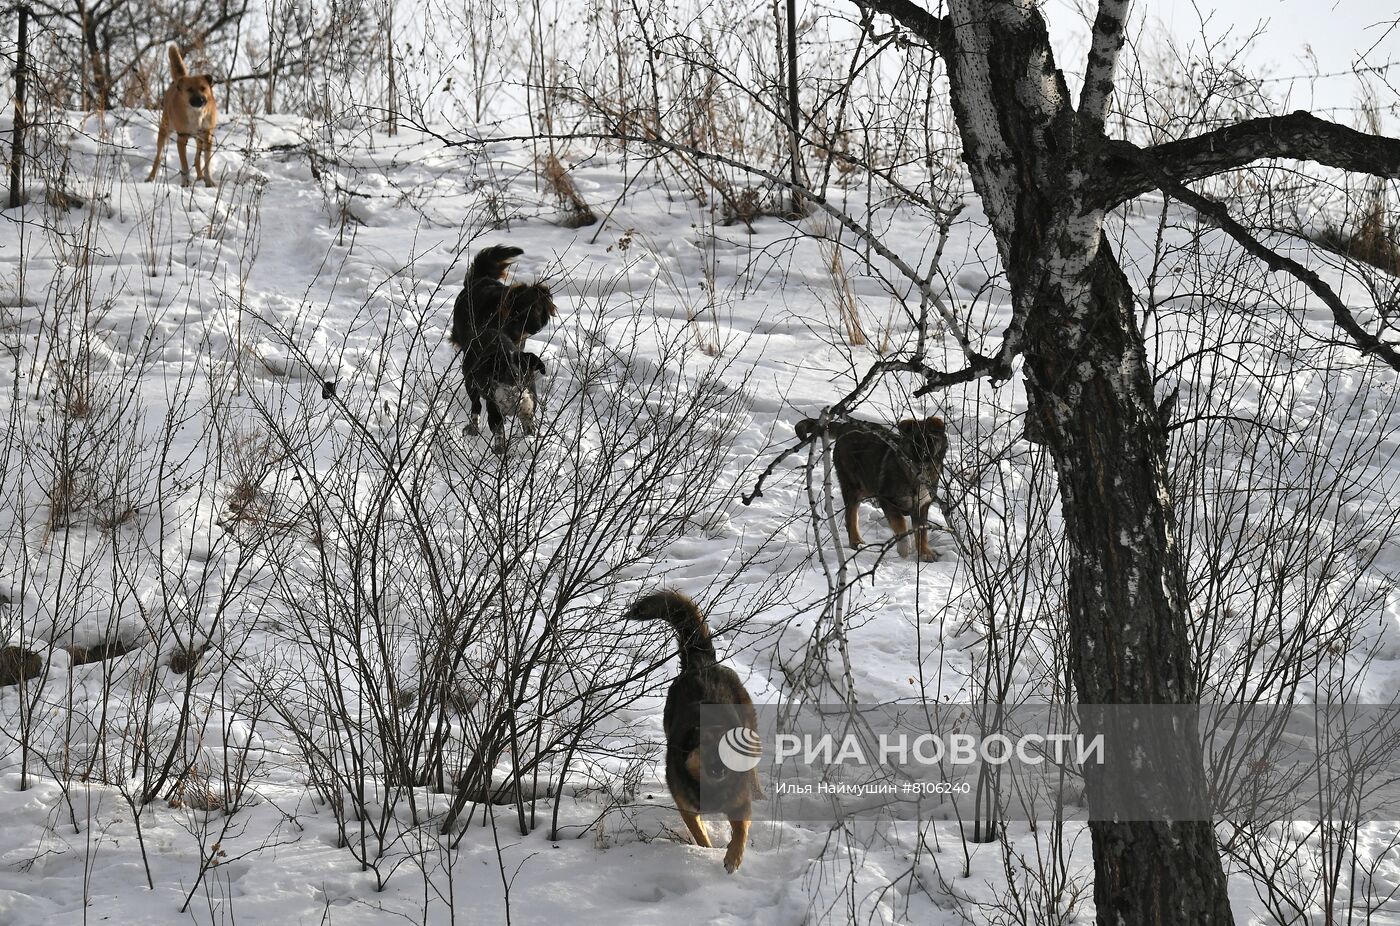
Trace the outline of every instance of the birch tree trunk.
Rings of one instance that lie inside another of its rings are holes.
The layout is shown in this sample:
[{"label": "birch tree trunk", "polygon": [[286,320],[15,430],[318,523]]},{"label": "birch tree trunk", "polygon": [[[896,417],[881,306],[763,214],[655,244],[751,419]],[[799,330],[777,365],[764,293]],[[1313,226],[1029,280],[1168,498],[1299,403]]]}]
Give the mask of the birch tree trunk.
[{"label": "birch tree trunk", "polygon": [[[1085,126],[1071,107],[1063,76],[1055,70],[1045,26],[1033,5],[956,0],[943,45],[968,166],[991,220],[1019,314],[1030,406],[1030,433],[1047,445],[1056,464],[1068,545],[1069,657],[1077,699],[1085,704],[1184,704],[1198,697],[1188,641],[1184,577],[1168,494],[1165,438],[1128,283],[1102,235],[1103,210],[1083,211],[1076,188],[1087,174]],[[1232,922],[1213,826],[1209,821],[1161,821],[1091,822],[1099,923],[1218,925]],[[1123,752],[1109,748],[1104,765],[1085,765],[1090,810],[1106,806],[1108,794],[1125,781],[1137,785],[1134,803],[1149,810],[1172,808],[1180,789],[1201,798],[1206,793],[1197,725],[1183,723],[1173,739],[1154,737],[1126,768]]]}]

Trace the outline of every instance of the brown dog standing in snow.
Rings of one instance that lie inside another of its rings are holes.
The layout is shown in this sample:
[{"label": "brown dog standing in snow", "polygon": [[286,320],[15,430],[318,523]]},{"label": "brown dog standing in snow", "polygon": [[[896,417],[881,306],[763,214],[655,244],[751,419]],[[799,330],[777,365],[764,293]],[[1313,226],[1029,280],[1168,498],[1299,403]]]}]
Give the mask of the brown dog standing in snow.
[{"label": "brown dog standing in snow", "polygon": [[164,94],[154,163],[146,181],[154,179],[163,161],[165,148],[172,132],[176,135],[181,168],[182,187],[190,184],[187,142],[191,136],[196,140],[195,165],[196,176],[208,187],[214,187],[209,171],[217,113],[211,75],[190,76],[178,48],[172,44],[168,50],[172,81]]},{"label": "brown dog standing in snow", "polygon": [[[667,590],[647,595],[632,604],[625,617],[631,620],[660,620],[670,625],[679,642],[680,671],[668,690],[663,717],[666,740],[666,781],[684,822],[699,847],[713,846],[700,813],[723,812],[730,823],[730,837],[724,859],[725,871],[732,873],[741,866],[748,839],[754,799],[765,797],[755,768],[761,751],[756,710],[737,673],[718,663],[706,618],[695,603],[682,593]],[[749,760],[741,770],[730,765],[722,747],[727,743]]]},{"label": "brown dog standing in snow", "polygon": [[[899,555],[906,557],[916,550],[909,540],[907,517],[913,520],[919,560],[936,561],[937,555],[928,544],[928,515],[949,444],[943,418],[933,416],[921,419],[906,419],[893,426],[855,419],[827,424],[827,431],[836,437],[833,462],[845,506],[845,517],[850,547],[857,550],[863,543],[859,528],[859,502],[868,499],[880,505],[896,538]],[[821,432],[821,421],[807,417],[796,424],[795,431],[802,442],[812,440]]]}]

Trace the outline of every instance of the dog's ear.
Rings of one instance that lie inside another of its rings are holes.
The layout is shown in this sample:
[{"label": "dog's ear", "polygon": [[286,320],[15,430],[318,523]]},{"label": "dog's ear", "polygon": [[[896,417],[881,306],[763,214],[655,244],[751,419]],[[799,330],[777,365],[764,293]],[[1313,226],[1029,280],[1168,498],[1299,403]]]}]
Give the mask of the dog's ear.
[{"label": "dog's ear", "polygon": [[553,306],[549,291],[543,284],[518,284],[513,290],[516,297],[523,308],[526,312],[535,313],[542,309],[548,310],[549,314],[553,315]]},{"label": "dog's ear", "polygon": [[205,74],[203,75],[199,75],[199,79],[212,90],[214,87],[214,79],[212,74]]},{"label": "dog's ear", "polygon": [[916,419],[905,419],[898,422],[897,427],[902,438],[911,438],[916,437],[922,426],[922,422]]}]

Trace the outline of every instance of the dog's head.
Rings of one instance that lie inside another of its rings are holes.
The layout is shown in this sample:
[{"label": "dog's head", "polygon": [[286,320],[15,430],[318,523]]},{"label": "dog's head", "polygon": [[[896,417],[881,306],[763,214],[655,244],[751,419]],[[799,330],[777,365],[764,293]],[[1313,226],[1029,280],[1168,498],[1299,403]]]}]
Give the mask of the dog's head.
[{"label": "dog's head", "polygon": [[944,420],[938,416],[930,416],[923,419],[906,419],[899,422],[897,426],[900,434],[903,452],[919,462],[940,463],[947,452],[948,442]]},{"label": "dog's head", "polygon": [[205,74],[180,77],[174,80],[174,86],[180,98],[185,101],[191,109],[201,110],[214,100],[214,83],[211,75]]},{"label": "dog's head", "polygon": [[548,286],[542,283],[513,285],[502,300],[500,310],[502,321],[527,337],[536,334],[547,326],[551,318],[558,314]]}]

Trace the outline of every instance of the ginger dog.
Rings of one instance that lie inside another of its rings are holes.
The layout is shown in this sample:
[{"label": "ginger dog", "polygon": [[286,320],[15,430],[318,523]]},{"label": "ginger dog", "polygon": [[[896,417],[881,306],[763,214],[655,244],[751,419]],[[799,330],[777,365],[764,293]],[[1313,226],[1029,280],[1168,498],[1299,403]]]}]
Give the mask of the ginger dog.
[{"label": "ginger dog", "polygon": [[187,143],[192,136],[196,141],[195,164],[196,177],[208,187],[215,185],[209,174],[217,112],[213,91],[212,75],[189,75],[179,50],[172,44],[168,50],[172,81],[164,94],[154,163],[147,178],[148,182],[154,179],[162,164],[167,143],[172,132],[176,135],[181,168],[182,187],[190,185]]}]

